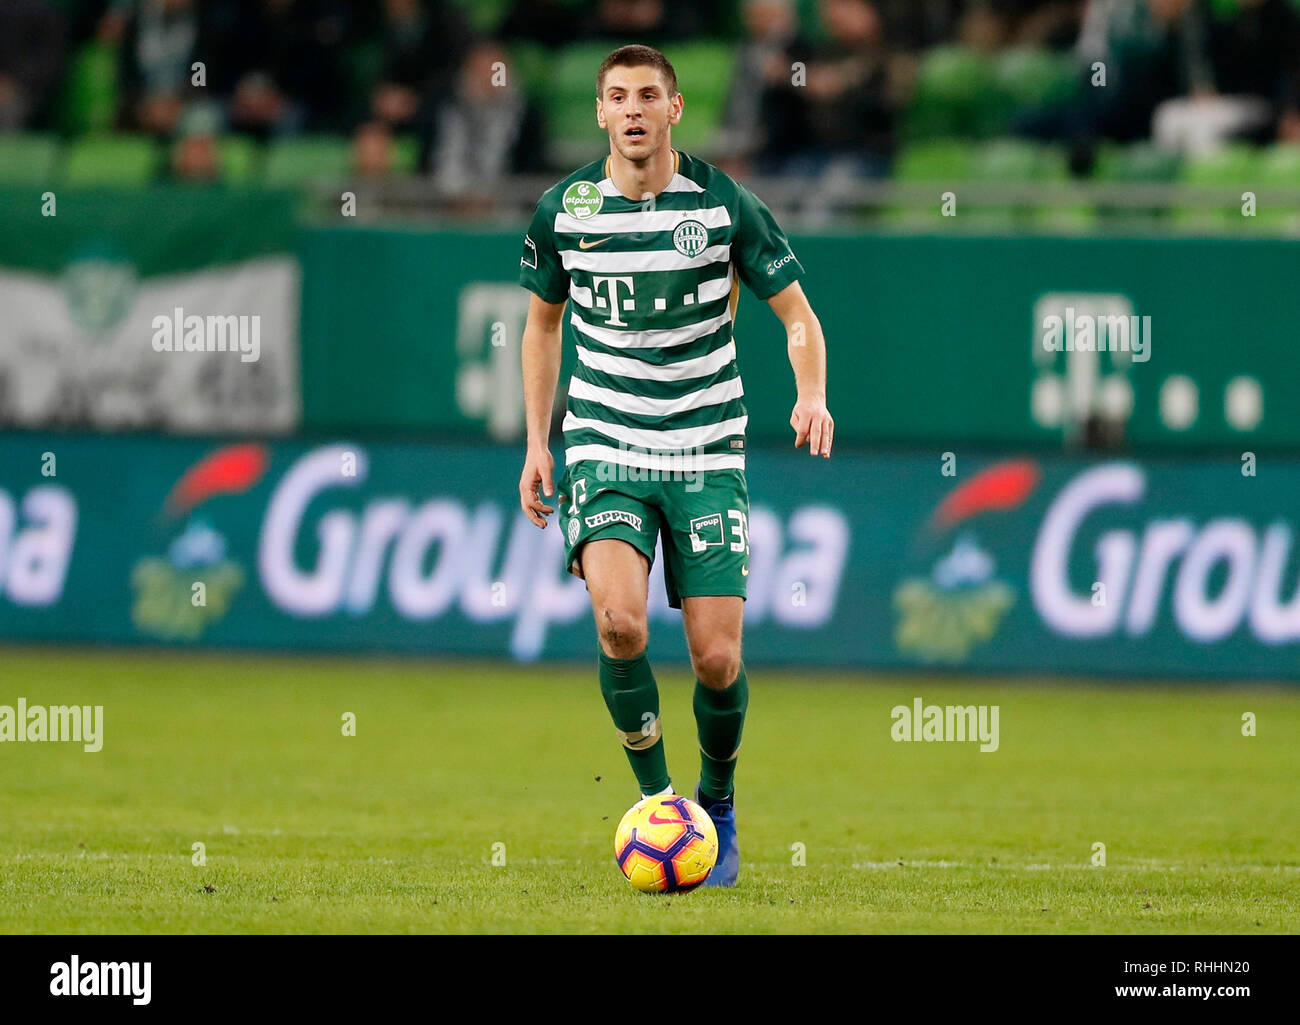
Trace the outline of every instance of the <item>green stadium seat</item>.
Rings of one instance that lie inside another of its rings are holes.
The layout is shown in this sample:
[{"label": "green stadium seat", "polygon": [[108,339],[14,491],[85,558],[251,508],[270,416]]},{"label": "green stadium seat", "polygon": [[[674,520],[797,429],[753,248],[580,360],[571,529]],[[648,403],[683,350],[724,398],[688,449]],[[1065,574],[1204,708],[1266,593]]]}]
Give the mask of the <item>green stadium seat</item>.
[{"label": "green stadium seat", "polygon": [[560,167],[573,167],[597,158],[609,145],[601,143],[595,123],[596,71],[610,49],[606,44],[578,44],[563,49],[554,56],[548,91],[545,95],[545,117],[552,160]]},{"label": "green stadium seat", "polygon": [[113,45],[92,42],[79,49],[70,61],[64,80],[59,117],[61,128],[65,135],[104,134],[111,132],[116,116],[119,101],[118,78],[118,51]]},{"label": "green stadium seat", "polygon": [[947,183],[954,186],[970,177],[974,164],[974,147],[966,141],[953,139],[933,139],[910,143],[900,153],[894,162],[893,177],[897,180],[906,182]]},{"label": "green stadium seat", "polygon": [[304,136],[273,141],[268,147],[263,174],[264,184],[278,188],[293,188],[315,181],[342,181],[348,177],[351,167],[351,142],[346,138],[331,136]]},{"label": "green stadium seat", "polygon": [[540,104],[544,101],[549,84],[549,68],[551,61],[550,51],[540,44],[521,42],[512,42],[509,48],[509,58],[508,79],[510,84],[521,90],[532,102]]},{"label": "green stadium seat", "polygon": [[397,136],[393,142],[393,151],[392,174],[399,177],[409,177],[417,173],[418,167],[420,145],[418,138],[411,136]]},{"label": "green stadium seat", "polygon": [[513,0],[458,0],[458,4],[462,8],[471,27],[475,32],[485,35],[493,34],[511,7]]},{"label": "green stadium seat", "polygon": [[1069,97],[1076,87],[1078,72],[1073,56],[1037,48],[1015,48],[1007,51],[998,58],[995,73],[998,91],[1006,98],[1012,113],[1030,110],[1059,102]]},{"label": "green stadium seat", "polygon": [[240,136],[225,136],[218,139],[217,146],[221,181],[233,185],[248,185],[256,181],[260,175],[260,166],[261,158],[259,146],[250,139]]},{"label": "green stadium seat", "polygon": [[982,134],[988,128],[990,100],[998,96],[993,63],[984,55],[961,47],[938,47],[925,54],[919,67],[915,91],[903,123],[907,138],[956,137]]},{"label": "green stadium seat", "polygon": [[[1067,155],[1062,148],[1018,139],[1002,139],[986,143],[977,150],[972,169],[971,181],[980,184],[1064,184],[1070,181]],[[966,224],[1000,231],[1028,227],[1057,232],[1075,232],[1091,230],[1096,224],[1095,214],[1089,204],[1043,205],[1012,203],[965,208]]]},{"label": "green stadium seat", "polygon": [[1218,188],[1222,193],[1222,200],[1211,207],[1193,202],[1179,204],[1173,219],[1182,229],[1217,233],[1247,230],[1250,226],[1248,219],[1241,216],[1241,194],[1253,190],[1261,178],[1261,160],[1257,148],[1243,143],[1234,143],[1222,147],[1210,153],[1187,158],[1181,168],[1179,179],[1182,184]]},{"label": "green stadium seat", "polygon": [[51,187],[55,184],[59,155],[59,145],[57,140],[51,136],[31,134],[0,134],[0,184],[40,187]]},{"label": "green stadium seat", "polygon": [[674,146],[685,151],[707,156],[710,144],[716,139],[721,124],[734,67],[734,53],[727,44],[700,42],[673,46],[667,54],[675,69],[686,104],[682,121],[673,131]]},{"label": "green stadium seat", "polygon": [[[1148,143],[1136,143],[1129,145],[1110,144],[1099,148],[1091,173],[1095,182],[1102,183],[1133,184],[1169,184],[1177,179],[1181,164],[1181,155]],[[1101,223],[1116,227],[1126,224],[1150,228],[1167,221],[1168,211],[1162,208],[1146,209],[1103,205],[1096,210]]]},{"label": "green stadium seat", "polygon": [[881,215],[882,222],[892,227],[908,230],[939,229],[947,219],[941,216],[940,197],[944,191],[957,190],[970,177],[974,161],[974,148],[971,143],[957,139],[930,139],[915,141],[904,146],[895,159],[892,170],[892,179],[901,184],[933,186],[933,194],[920,203],[914,201],[893,203],[885,207]]},{"label": "green stadium seat", "polygon": [[71,143],[63,172],[63,179],[66,184],[74,186],[98,186],[137,187],[150,183],[159,169],[159,147],[150,137],[125,135],[90,136]]},{"label": "green stadium seat", "polygon": [[1290,235],[1300,235],[1300,204],[1271,200],[1270,191],[1276,187],[1293,191],[1300,190],[1300,143],[1275,144],[1261,156],[1259,162],[1259,185],[1257,191],[1258,208],[1257,217],[1261,226]]}]

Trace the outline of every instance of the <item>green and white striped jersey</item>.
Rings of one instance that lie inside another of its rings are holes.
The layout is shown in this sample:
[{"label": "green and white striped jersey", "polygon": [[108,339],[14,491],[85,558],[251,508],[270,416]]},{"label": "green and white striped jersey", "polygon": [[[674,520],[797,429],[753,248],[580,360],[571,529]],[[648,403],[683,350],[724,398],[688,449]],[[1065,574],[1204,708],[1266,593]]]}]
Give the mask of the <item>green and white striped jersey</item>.
[{"label": "green and white striped jersey", "polygon": [[676,173],[663,191],[651,200],[630,200],[619,193],[608,173],[608,157],[580,169],[543,194],[524,241],[520,283],[549,303],[569,301],[564,336],[575,343],[578,361],[570,381],[564,429],[567,465],[583,460],[599,460],[660,471],[744,468],[746,412],[732,331],[740,281],[764,300],[799,278],[804,272],[766,205],[721,170],[678,152]]}]

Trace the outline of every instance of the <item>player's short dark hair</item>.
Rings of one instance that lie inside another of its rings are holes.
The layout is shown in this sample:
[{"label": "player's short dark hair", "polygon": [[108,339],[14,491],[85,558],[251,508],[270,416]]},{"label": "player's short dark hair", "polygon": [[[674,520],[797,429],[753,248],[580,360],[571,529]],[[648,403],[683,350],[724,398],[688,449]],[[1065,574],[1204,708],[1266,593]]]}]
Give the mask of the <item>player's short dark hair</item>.
[{"label": "player's short dark hair", "polygon": [[665,80],[670,98],[678,93],[677,76],[672,65],[663,53],[649,46],[634,44],[617,48],[602,61],[597,73],[597,96],[602,96],[604,79],[608,70],[614,67],[632,67],[649,66],[658,70]]}]

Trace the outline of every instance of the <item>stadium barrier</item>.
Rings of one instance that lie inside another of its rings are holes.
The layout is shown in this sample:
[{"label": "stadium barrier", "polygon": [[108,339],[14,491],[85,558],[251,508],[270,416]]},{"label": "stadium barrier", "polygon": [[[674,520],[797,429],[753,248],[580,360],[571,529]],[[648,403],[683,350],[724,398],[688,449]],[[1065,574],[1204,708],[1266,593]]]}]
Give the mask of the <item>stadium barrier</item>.
[{"label": "stadium barrier", "polygon": [[[1089,415],[1106,416],[1131,445],[1172,450],[1213,446],[1239,452],[1244,447],[1300,448],[1300,376],[1293,373],[1292,326],[1300,320],[1300,294],[1293,281],[1300,241],[851,236],[794,238],[792,247],[807,270],[804,284],[828,338],[831,406],[841,441],[952,447],[956,442],[1050,449],[1080,438]],[[515,284],[521,233],[393,232],[343,228],[304,231],[300,250],[304,268],[304,424],[329,433],[375,430],[523,436],[519,349],[529,296]],[[743,288],[735,331],[752,439],[786,443],[794,391],[782,326]],[[1059,349],[1046,347],[1045,320],[1055,315],[1067,324]],[[1103,351],[1086,350],[1085,322]],[[561,380],[566,381],[575,359],[568,345]]]},{"label": "stadium barrier", "polygon": [[[298,228],[289,193],[161,188],[143,191],[0,191],[0,426],[153,429],[199,434],[312,432],[518,439],[524,427],[518,350],[529,297],[516,283],[522,232]],[[954,447],[975,444],[1047,451],[1080,440],[1089,416],[1111,420],[1110,439],[1149,449],[1300,449],[1300,376],[1293,373],[1291,334],[1300,317],[1300,295],[1292,279],[1300,242],[1253,240],[847,236],[794,238],[793,247],[808,271],[805,284],[828,336],[831,404],[841,442]],[[743,289],[736,331],[753,441],[787,443],[793,388],[782,327]],[[257,327],[255,359],[220,351],[159,352],[159,316],[180,346],[217,345],[233,319]],[[1043,325],[1055,316],[1066,326],[1052,348]],[[569,345],[562,381],[576,361]],[[202,338],[184,326],[203,321]]]},{"label": "stadium barrier", "polygon": [[[869,667],[955,667],[969,670],[1298,679],[1300,600],[1293,540],[1300,515],[1300,461],[1088,460],[1066,457],[959,458],[842,452],[829,462],[788,451],[755,450],[748,458],[752,498],[747,537],[736,527],[715,542],[750,545],[746,656],[751,662]],[[95,437],[0,435],[0,638],[10,641],[102,642],[323,651],[493,655],[523,660],[594,657],[595,639],[584,584],[563,572],[561,532],[531,527],[517,507],[518,447],[300,441],[224,443],[142,437]],[[659,558],[651,582],[651,654],[667,662],[685,658],[678,614],[667,609]]]}]

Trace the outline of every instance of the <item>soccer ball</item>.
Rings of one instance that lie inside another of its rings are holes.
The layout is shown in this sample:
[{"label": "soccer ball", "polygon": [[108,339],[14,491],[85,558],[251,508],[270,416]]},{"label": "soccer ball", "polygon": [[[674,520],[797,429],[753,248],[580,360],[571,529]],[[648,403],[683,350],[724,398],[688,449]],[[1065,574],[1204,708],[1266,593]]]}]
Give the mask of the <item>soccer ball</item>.
[{"label": "soccer ball", "polygon": [[614,847],[617,864],[634,888],[647,893],[688,892],[706,881],[716,862],[718,847],[716,830],[708,814],[695,802],[685,797],[667,794],[642,799],[625,814],[617,828]]}]

